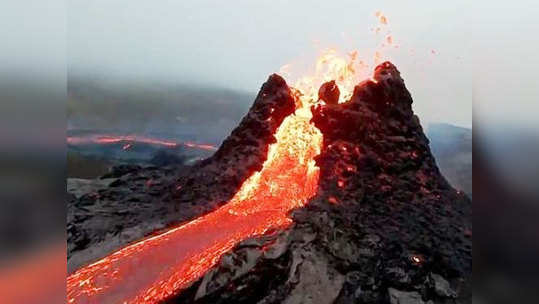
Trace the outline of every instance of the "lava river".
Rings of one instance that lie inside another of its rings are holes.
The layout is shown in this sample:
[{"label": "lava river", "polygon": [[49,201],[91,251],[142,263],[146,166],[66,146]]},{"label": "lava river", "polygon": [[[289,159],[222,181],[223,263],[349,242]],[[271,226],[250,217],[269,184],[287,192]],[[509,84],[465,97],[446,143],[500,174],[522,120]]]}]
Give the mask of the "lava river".
[{"label": "lava river", "polygon": [[317,192],[319,173],[319,168],[315,166],[314,157],[319,154],[322,143],[322,133],[309,122],[312,116],[309,103],[300,101],[295,113],[286,118],[276,132],[275,136],[277,141],[269,147],[268,156],[261,170],[256,172],[243,183],[240,189],[229,202],[217,210],[183,225],[133,244],[115,252],[110,255],[71,274],[67,279],[67,303],[156,303],[186,287],[201,276],[219,260],[222,254],[228,251],[239,242],[250,237],[261,235],[269,229],[283,227],[292,223],[287,213],[292,209],[303,205]]}]

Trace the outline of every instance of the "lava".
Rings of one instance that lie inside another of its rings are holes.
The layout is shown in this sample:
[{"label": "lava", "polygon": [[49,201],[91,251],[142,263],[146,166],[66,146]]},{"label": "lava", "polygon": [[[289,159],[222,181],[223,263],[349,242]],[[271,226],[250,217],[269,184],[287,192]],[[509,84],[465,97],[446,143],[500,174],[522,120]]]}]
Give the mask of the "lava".
[{"label": "lava", "polygon": [[314,157],[319,154],[323,135],[310,123],[311,113],[308,107],[311,103],[304,100],[296,112],[285,119],[275,134],[277,141],[269,147],[267,159],[260,170],[247,179],[233,198],[227,204],[213,212],[159,235],[143,240],[119,250],[97,262],[80,269],[67,278],[68,303],[156,303],[172,295],[188,285],[201,276],[218,261],[221,255],[246,238],[262,234],[269,229],[286,226],[291,223],[288,213],[291,209],[302,206],[317,192],[319,169],[315,164]]},{"label": "lava", "polygon": [[153,138],[144,136],[126,135],[92,135],[88,136],[71,136],[67,137],[67,143],[71,145],[92,144],[115,144],[120,143],[124,144],[122,148],[124,150],[130,149],[134,143],[142,143],[161,146],[169,147],[171,148],[181,146],[198,149],[212,151],[217,150],[216,146],[209,144],[202,144],[191,142],[177,142]]}]

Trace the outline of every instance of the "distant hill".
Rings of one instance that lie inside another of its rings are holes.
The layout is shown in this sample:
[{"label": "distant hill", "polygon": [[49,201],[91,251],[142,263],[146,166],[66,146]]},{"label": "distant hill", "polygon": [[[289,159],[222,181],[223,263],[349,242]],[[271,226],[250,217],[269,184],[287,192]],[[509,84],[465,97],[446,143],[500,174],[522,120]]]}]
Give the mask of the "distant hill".
[{"label": "distant hill", "polygon": [[440,123],[433,123],[428,126],[427,135],[431,142],[430,146],[439,167],[445,177],[455,188],[460,189],[472,197],[472,130],[467,128],[458,127],[453,125]]},{"label": "distant hill", "polygon": [[175,85],[126,83],[110,83],[105,81],[79,78],[75,77],[68,82],[68,103],[67,107],[68,129],[114,130],[131,132],[139,134],[153,133],[168,134],[176,140],[196,140],[217,143],[226,136],[247,111],[254,98],[254,94],[222,88],[182,84]]}]

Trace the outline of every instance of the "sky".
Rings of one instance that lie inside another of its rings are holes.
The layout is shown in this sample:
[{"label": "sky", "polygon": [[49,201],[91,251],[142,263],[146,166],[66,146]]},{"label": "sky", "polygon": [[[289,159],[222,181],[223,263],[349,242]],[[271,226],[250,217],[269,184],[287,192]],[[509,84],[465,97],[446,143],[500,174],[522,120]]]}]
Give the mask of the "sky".
[{"label": "sky", "polygon": [[271,73],[278,72],[281,66],[291,63],[296,69],[296,75],[307,74],[321,51],[332,47],[343,53],[356,50],[369,61],[382,38],[371,30],[377,25],[376,11],[381,11],[387,16],[394,41],[400,47],[386,52],[384,56],[396,65],[414,99],[414,109],[425,126],[430,122],[445,122],[467,127],[472,127],[472,70],[469,4],[464,1],[452,1],[442,5],[435,1],[229,1],[107,0],[69,0],[67,4],[67,64],[68,76],[98,76],[105,80],[146,81],[169,83],[192,83],[218,86],[255,93]]}]

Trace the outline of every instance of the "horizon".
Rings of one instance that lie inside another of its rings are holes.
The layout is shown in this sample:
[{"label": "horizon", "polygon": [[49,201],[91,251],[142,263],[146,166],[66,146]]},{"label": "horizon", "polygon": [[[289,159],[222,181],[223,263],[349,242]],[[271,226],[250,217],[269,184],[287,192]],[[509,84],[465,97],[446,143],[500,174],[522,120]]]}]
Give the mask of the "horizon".
[{"label": "horizon", "polygon": [[290,3],[279,1],[252,3],[245,1],[230,3],[216,11],[213,1],[181,2],[167,1],[156,3],[139,0],[110,2],[100,0],[91,2],[71,0],[68,5],[67,65],[68,79],[84,77],[99,79],[106,83],[124,83],[173,85],[182,84],[223,88],[255,94],[270,74],[279,72],[284,65],[291,64],[295,72],[293,77],[282,75],[291,85],[298,76],[309,75],[319,53],[329,48],[335,48],[341,55],[358,49],[360,58],[366,61],[372,71],[374,53],[386,37],[373,31],[378,21],[375,13],[380,10],[389,20],[388,31],[398,48],[384,49],[382,60],[390,60],[398,67],[414,99],[414,110],[425,124],[432,122],[443,122],[465,127],[472,127],[472,104],[471,59],[468,47],[470,40],[466,30],[466,16],[462,16],[464,1],[445,7],[423,1],[410,4],[357,3],[345,0],[348,9],[344,10],[332,4],[323,2],[315,3],[302,1]]}]

